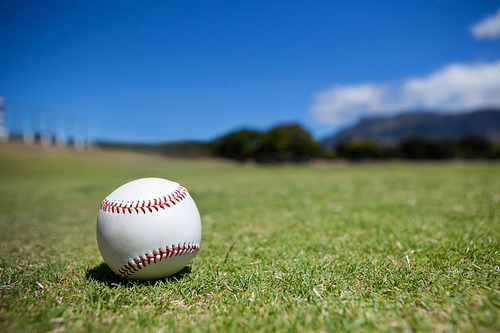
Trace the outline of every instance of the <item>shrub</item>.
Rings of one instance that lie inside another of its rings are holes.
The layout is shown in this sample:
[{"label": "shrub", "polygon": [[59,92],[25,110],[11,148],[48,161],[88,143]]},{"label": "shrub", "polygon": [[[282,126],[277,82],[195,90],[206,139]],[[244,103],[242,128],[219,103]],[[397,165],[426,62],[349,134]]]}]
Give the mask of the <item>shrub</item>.
[{"label": "shrub", "polygon": [[254,159],[260,162],[306,161],[313,157],[317,157],[322,154],[322,150],[320,146],[303,127],[296,124],[284,125],[277,126],[263,133],[256,131],[246,129],[230,133],[218,139],[211,143],[212,153],[217,156],[235,159],[239,160]]},{"label": "shrub", "polygon": [[379,158],[383,156],[382,151],[380,147],[376,141],[366,140],[357,140],[353,141],[345,141],[341,143],[336,147],[336,151],[338,156],[350,159],[356,159]]},{"label": "shrub", "polygon": [[245,160],[251,158],[255,158],[258,150],[260,149],[261,143],[261,133],[251,130],[245,129],[230,133],[210,143],[212,154],[218,156],[240,160]]}]

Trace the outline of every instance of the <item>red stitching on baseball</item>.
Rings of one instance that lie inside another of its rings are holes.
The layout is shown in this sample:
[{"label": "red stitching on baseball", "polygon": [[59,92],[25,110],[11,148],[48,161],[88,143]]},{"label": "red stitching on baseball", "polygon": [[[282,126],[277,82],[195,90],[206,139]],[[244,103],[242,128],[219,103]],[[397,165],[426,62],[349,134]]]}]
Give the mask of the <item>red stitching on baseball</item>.
[{"label": "red stitching on baseball", "polygon": [[107,212],[111,212],[120,214],[128,212],[130,215],[133,212],[140,213],[138,212],[146,213],[146,211],[153,212],[153,209],[157,211],[161,208],[161,209],[165,209],[165,206],[169,208],[171,205],[175,205],[187,197],[187,190],[183,186],[179,184],[179,187],[172,193],[167,195],[162,198],[154,198],[150,200],[140,202],[140,201],[134,202],[136,201],[128,202],[106,198],[105,198],[101,204],[101,209]]},{"label": "red stitching on baseball", "polygon": [[199,252],[200,247],[199,244],[191,243],[178,244],[176,250],[176,246],[172,244],[172,249],[166,246],[164,251],[162,248],[158,249],[158,254],[154,251],[152,251],[153,257],[148,254],[143,255],[146,258],[139,257],[134,259],[130,262],[126,264],[121,268],[120,268],[116,274],[119,277],[124,279],[132,275],[147,265],[145,264],[151,265],[152,262],[157,264],[157,260],[160,261],[164,258],[169,258],[173,256],[184,255]]}]

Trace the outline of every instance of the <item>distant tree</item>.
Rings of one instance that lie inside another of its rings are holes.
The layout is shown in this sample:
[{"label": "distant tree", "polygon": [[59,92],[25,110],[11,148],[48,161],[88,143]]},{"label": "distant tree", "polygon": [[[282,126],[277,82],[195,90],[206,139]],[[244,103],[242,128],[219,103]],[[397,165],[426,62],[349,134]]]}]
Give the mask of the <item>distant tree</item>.
[{"label": "distant tree", "polygon": [[210,143],[211,150],[213,155],[240,160],[253,159],[259,162],[301,161],[322,155],[321,146],[315,141],[307,131],[297,124],[291,125],[283,125],[277,126],[263,133],[251,130],[242,130],[230,133]]},{"label": "distant tree", "polygon": [[307,160],[313,157],[318,157],[321,153],[321,146],[311,137],[310,133],[298,124],[292,124],[290,125],[283,125],[277,126],[262,134],[262,148],[259,155],[261,159],[273,161],[302,161]]},{"label": "distant tree", "polygon": [[469,159],[474,158],[486,158],[490,157],[494,155],[493,146],[491,142],[485,138],[477,136],[472,136],[461,139],[458,144],[458,155],[463,158]]},{"label": "distant tree", "polygon": [[240,160],[245,160],[251,158],[255,158],[262,144],[261,141],[261,133],[253,130],[245,129],[230,133],[214,141],[210,144],[211,150],[213,155]]},{"label": "distant tree", "polygon": [[284,129],[279,127],[276,127],[262,134],[262,148],[258,157],[262,160],[270,161],[273,160],[282,161],[290,159],[291,155],[289,151],[289,147],[291,142],[291,138],[289,137]]},{"label": "distant tree", "polygon": [[456,156],[456,144],[451,140],[434,140],[417,137],[414,137],[405,139],[401,145],[400,150],[401,157],[408,159],[449,159]]},{"label": "distant tree", "polygon": [[350,159],[356,160],[372,158],[378,158],[383,157],[382,150],[376,141],[368,140],[354,140],[352,141],[345,141],[336,146],[336,150],[337,156]]},{"label": "distant tree", "polygon": [[495,159],[500,159],[500,143],[496,142],[493,142],[491,146],[491,153],[490,158]]}]

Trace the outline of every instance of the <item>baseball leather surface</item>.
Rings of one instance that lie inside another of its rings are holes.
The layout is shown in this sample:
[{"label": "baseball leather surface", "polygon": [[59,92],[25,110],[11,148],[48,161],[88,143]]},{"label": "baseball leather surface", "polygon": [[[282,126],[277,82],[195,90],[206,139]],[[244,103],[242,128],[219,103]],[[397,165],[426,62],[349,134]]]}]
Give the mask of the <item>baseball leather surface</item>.
[{"label": "baseball leather surface", "polygon": [[178,183],[159,178],[144,178],[132,181],[121,186],[114,191],[102,201],[97,220],[97,243],[102,256],[107,264],[119,277],[132,280],[144,280],[159,279],[175,274],[185,267],[198,252],[201,239],[201,219],[196,205],[186,189]]}]

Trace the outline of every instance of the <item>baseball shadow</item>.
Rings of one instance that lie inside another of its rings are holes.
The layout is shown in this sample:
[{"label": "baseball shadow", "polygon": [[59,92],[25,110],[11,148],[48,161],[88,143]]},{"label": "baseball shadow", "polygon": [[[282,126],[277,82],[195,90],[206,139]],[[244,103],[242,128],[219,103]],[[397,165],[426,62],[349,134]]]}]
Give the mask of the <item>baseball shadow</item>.
[{"label": "baseball shadow", "polygon": [[86,274],[86,279],[95,281],[103,283],[112,288],[119,286],[132,286],[138,283],[144,285],[154,285],[158,281],[176,281],[181,279],[185,277],[186,275],[191,274],[191,266],[186,266],[180,271],[174,275],[166,278],[155,280],[144,281],[132,280],[128,280],[122,279],[116,276],[114,272],[113,272],[104,262],[92,268],[88,268]]}]

